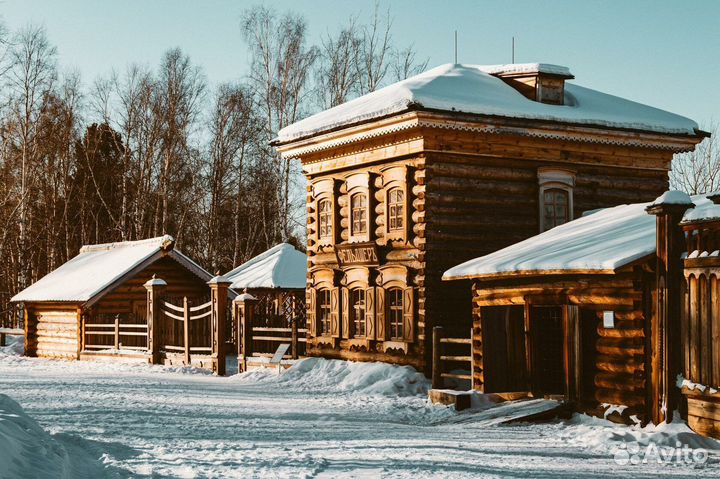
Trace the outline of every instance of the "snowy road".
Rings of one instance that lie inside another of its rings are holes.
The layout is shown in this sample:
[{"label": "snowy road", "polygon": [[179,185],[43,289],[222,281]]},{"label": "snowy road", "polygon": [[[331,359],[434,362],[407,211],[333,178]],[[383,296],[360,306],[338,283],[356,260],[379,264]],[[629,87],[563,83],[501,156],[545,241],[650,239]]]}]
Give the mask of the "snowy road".
[{"label": "snowy road", "polygon": [[[614,477],[671,475],[693,477],[720,476],[717,464],[706,466],[704,470],[656,464],[616,465],[607,442],[596,439],[625,431],[603,424],[599,425],[556,423],[537,425],[489,426],[476,415],[455,413],[446,408],[428,405],[421,396],[394,397],[375,394],[367,386],[368,375],[357,378],[359,392],[352,392],[352,377],[338,365],[335,370],[281,380],[274,378],[220,378],[138,365],[109,365],[81,362],[56,362],[0,355],[0,391],[12,397],[55,438],[88,450],[96,457],[102,457],[107,477],[414,477]],[[400,384],[400,393],[411,394],[418,384]],[[341,386],[328,380],[328,372],[345,378]],[[381,368],[374,372],[379,379],[385,373]],[[377,390],[386,390],[392,378]]]}]

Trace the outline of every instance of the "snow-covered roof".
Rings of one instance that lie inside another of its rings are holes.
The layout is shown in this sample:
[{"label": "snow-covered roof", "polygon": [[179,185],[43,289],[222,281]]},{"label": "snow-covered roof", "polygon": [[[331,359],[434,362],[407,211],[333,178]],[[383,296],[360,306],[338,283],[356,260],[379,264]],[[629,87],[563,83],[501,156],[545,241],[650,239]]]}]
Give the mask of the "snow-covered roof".
[{"label": "snow-covered roof", "polygon": [[[67,302],[87,302],[113,285],[120,279],[155,256],[160,254],[163,249],[171,250],[175,240],[169,235],[143,240],[83,246],[78,255],[68,261],[13,297],[12,302],[46,302],[50,301]],[[179,251],[171,251],[173,257],[180,261],[203,279],[207,280],[212,276]]]},{"label": "snow-covered roof", "polygon": [[230,287],[236,290],[241,290],[245,288],[265,288],[304,289],[306,285],[307,265],[307,255],[295,249],[291,244],[281,243],[242,264],[224,275],[232,282]]},{"label": "snow-covered roof", "polygon": [[682,223],[687,223],[710,220],[716,220],[720,219],[720,204],[716,204],[707,197],[715,196],[719,194],[717,192],[705,195],[706,197],[702,197],[694,200],[695,208],[687,211],[684,216]]},{"label": "snow-covered roof", "polygon": [[475,65],[445,64],[306,118],[280,130],[276,142],[283,143],[318,134],[322,132],[413,109],[428,109],[524,119],[543,120],[586,125],[638,130],[666,134],[696,135],[697,123],[685,117],[618,97],[566,82],[564,105],[553,105],[530,100],[492,73],[512,71],[513,66],[520,74],[526,70],[544,71],[555,74],[570,75],[568,68],[546,64],[494,65]]},{"label": "snow-covered roof", "polygon": [[[646,208],[655,202],[624,205],[597,210],[565,224],[558,226],[538,235],[482,257],[476,258],[456,266],[445,272],[443,279],[475,278],[517,273],[538,274],[579,272],[594,273],[611,273],[621,267],[656,253],[656,217],[646,212]],[[703,195],[690,197],[696,208],[687,210],[683,221],[687,221],[700,210],[706,212],[715,207],[720,214],[720,205],[715,205]],[[671,195],[667,198],[678,198],[682,195]]]}]

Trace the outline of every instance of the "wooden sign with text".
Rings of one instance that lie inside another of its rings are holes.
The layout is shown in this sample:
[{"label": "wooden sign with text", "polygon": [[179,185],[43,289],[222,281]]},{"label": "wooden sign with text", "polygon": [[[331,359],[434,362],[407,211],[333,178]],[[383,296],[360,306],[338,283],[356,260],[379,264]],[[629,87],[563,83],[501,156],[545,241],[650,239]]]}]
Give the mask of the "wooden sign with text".
[{"label": "wooden sign with text", "polygon": [[355,244],[336,245],[336,252],[338,260],[340,266],[360,265],[365,266],[379,266],[379,259],[377,247],[375,243],[359,243]]}]

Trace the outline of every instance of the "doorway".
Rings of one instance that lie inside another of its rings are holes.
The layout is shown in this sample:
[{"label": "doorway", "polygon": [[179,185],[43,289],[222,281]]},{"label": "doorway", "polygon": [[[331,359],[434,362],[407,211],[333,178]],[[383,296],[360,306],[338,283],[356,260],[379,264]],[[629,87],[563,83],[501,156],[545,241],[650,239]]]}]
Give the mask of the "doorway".
[{"label": "doorway", "polygon": [[533,394],[538,397],[549,395],[566,395],[565,367],[564,354],[565,348],[564,344],[563,311],[563,306],[531,306],[530,325],[532,343],[532,386]]}]

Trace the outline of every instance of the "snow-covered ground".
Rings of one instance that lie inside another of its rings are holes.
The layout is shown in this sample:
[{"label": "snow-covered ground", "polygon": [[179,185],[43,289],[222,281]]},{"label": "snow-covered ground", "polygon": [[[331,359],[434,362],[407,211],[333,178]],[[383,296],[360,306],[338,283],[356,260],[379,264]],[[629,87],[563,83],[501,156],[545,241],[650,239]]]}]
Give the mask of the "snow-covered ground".
[{"label": "snow-covered ground", "polygon": [[195,370],[142,365],[51,361],[19,357],[15,348],[0,349],[0,478],[35,477],[97,478],[102,477],[319,477],[616,477],[669,475],[691,477],[720,477],[720,464],[712,455],[702,470],[675,460],[669,465],[652,460],[645,464],[631,464],[632,459],[643,455],[649,443],[675,448],[677,440],[696,448],[720,449],[719,443],[693,435],[682,423],[639,430],[577,415],[573,419],[542,424],[498,424],[497,417],[516,406],[483,404],[479,410],[457,413],[447,407],[431,405],[426,401],[427,380],[410,368],[307,359],[278,377],[270,369],[221,379]]}]

